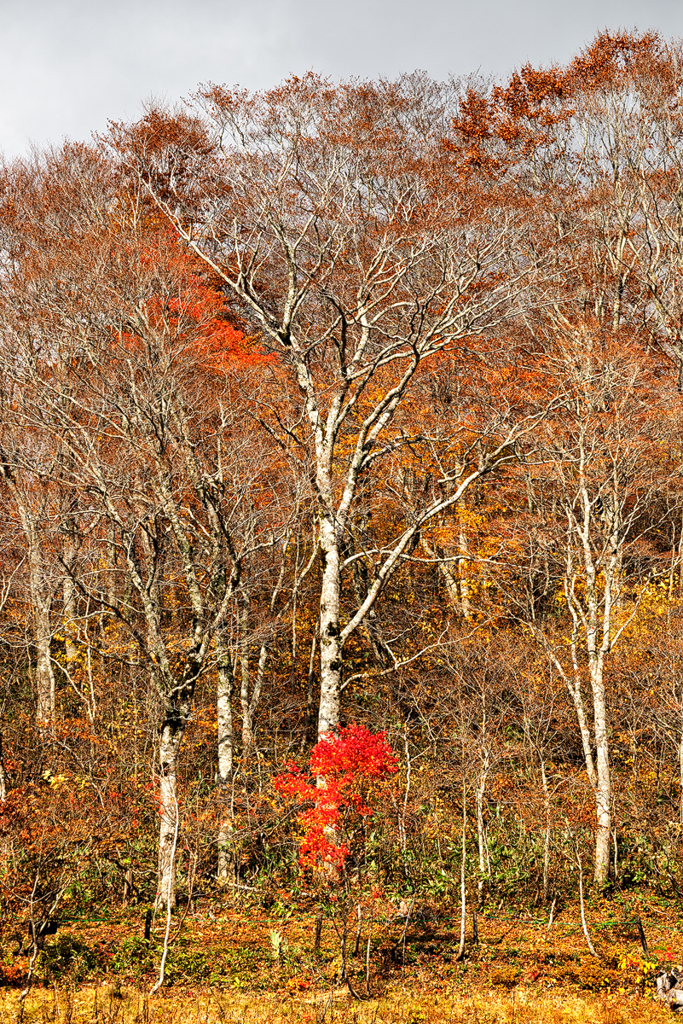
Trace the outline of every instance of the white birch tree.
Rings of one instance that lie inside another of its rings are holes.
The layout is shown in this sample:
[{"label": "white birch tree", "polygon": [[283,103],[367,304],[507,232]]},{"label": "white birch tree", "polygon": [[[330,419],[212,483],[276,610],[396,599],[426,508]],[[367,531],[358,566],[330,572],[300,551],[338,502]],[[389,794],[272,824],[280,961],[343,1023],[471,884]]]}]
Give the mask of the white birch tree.
[{"label": "white birch tree", "polygon": [[[352,633],[364,622],[426,522],[455,508],[471,484],[510,459],[516,441],[532,424],[515,409],[502,407],[483,428],[486,438],[474,458],[471,430],[462,429],[461,458],[443,485],[448,492],[428,503],[369,559],[368,586],[353,608],[344,609],[343,579],[349,563],[343,552],[362,478],[403,443],[396,415],[425,363],[445,349],[459,348],[464,360],[476,363],[476,338],[499,327],[519,306],[534,259],[523,219],[504,199],[498,183],[478,175],[467,163],[467,144],[453,127],[459,108],[455,89],[414,74],[392,83],[331,86],[314,76],[291,80],[272,92],[252,95],[211,86],[197,96],[197,107],[214,149],[197,154],[191,202],[184,187],[174,184],[172,169],[191,162],[190,144],[182,148],[183,120],[156,110],[126,134],[119,130],[114,140],[120,159],[138,173],[178,234],[223,285],[288,370],[293,397],[288,421],[270,419],[270,429],[310,467],[318,504],[318,540],[322,565],[319,611],[320,667],[319,736],[337,728],[340,718],[344,647]],[[447,428],[450,444],[464,423]]]}]

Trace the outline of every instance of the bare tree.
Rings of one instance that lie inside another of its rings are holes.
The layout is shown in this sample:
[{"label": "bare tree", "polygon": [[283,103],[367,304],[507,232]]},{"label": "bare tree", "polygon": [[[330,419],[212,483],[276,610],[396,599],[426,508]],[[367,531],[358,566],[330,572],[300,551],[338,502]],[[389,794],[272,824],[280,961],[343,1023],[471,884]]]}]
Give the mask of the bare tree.
[{"label": "bare tree", "polygon": [[[343,550],[361,480],[404,443],[396,415],[424,364],[445,349],[458,347],[463,359],[475,359],[473,339],[493,329],[517,308],[534,258],[523,220],[490,180],[473,171],[467,159],[467,141],[454,127],[459,108],[455,91],[415,74],[393,82],[331,86],[314,76],[292,80],[273,92],[251,95],[214,86],[200,92],[196,103],[214,148],[209,157],[204,145],[196,159],[192,203],[167,169],[192,160],[182,142],[184,120],[158,111],[114,139],[120,158],[138,172],[179,235],[235,299],[288,369],[292,398],[288,418],[269,417],[270,430],[311,468],[317,494],[321,560],[319,734],[335,729],[339,721],[344,645],[366,618],[426,522],[456,506],[470,485],[508,459],[516,439],[531,425],[508,407],[489,422],[475,458],[469,430],[463,429],[459,455],[447,475],[448,493],[428,502],[369,558],[368,587],[352,609],[343,615],[342,580],[348,563]],[[197,121],[184,134],[196,139]]]},{"label": "bare tree", "polygon": [[[80,572],[73,557],[63,558],[59,581],[66,575],[82,599],[106,611],[137,645],[160,702],[159,757],[160,829],[158,903],[174,892],[172,847],[176,827],[179,753],[190,717],[196,684],[202,672],[218,668],[221,769],[231,757],[232,736],[225,707],[227,662],[225,641],[234,606],[259,573],[271,571],[258,554],[279,544],[288,511],[277,495],[285,494],[266,452],[268,434],[256,447],[246,404],[240,401],[241,371],[249,373],[249,357],[218,296],[200,277],[200,269],[166,232],[139,221],[133,202],[117,204],[116,188],[84,180],[98,157],[89,151],[69,151],[33,171],[33,191],[16,196],[17,220],[59,195],[59,217],[76,222],[84,209],[98,212],[76,230],[61,230],[52,237],[24,238],[4,307],[4,342],[15,351],[26,427],[60,438],[61,460],[45,469],[47,478],[67,485],[70,496],[69,529],[103,548],[103,559],[91,559],[89,573]],[[127,583],[112,605],[111,561]],[[66,190],[69,179],[77,179],[78,189]],[[24,168],[15,171],[15,191]],[[7,486],[15,486],[6,469]]]},{"label": "bare tree", "polygon": [[[536,616],[533,606],[527,608],[526,622],[566,685],[576,714],[587,774],[595,795],[596,817],[595,880],[602,885],[609,875],[613,800],[610,763],[610,733],[607,667],[612,653],[636,620],[641,602],[656,576],[669,567],[661,565],[655,543],[663,497],[675,491],[680,472],[666,444],[666,421],[675,412],[673,387],[659,380],[654,364],[627,344],[587,333],[565,319],[552,340],[552,356],[566,398],[559,412],[545,423],[547,488],[553,493],[554,513],[544,522],[553,564],[551,590],[567,614],[567,630],[546,614]],[[546,515],[553,503],[546,503]]]}]

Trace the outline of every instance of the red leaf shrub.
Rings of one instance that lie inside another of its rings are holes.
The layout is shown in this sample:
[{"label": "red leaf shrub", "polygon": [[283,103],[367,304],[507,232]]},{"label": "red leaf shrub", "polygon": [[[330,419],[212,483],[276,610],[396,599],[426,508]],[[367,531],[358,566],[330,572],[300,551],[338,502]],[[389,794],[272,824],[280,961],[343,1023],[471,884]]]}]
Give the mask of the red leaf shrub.
[{"label": "red leaf shrub", "polygon": [[341,823],[354,815],[362,819],[372,814],[371,800],[374,788],[398,770],[397,760],[383,732],[373,734],[366,727],[354,723],[335,734],[324,735],[312,750],[309,760],[309,771],[305,773],[295,765],[290,765],[285,773],[275,778],[275,787],[282,794],[293,798],[306,807],[300,812],[298,820],[303,832],[300,848],[300,864],[305,867],[315,867],[326,863],[341,869],[351,853],[349,845],[338,841]]}]

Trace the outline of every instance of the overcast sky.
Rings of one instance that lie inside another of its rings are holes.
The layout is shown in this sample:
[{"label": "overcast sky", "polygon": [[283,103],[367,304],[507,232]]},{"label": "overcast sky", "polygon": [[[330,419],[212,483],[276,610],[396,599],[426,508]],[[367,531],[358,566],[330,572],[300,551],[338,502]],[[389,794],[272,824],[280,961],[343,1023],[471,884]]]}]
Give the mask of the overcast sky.
[{"label": "overcast sky", "polygon": [[332,77],[391,75],[420,68],[437,78],[476,71],[503,75],[526,60],[537,63],[566,60],[603,28],[655,28],[667,37],[683,35],[683,0],[477,0],[176,0],[0,0],[0,149],[9,157],[26,153],[29,143],[60,143],[64,137],[88,139],[92,131],[103,130],[108,119],[136,118],[144,101],[152,97],[175,101],[189,94],[199,83],[211,81],[257,88],[273,86],[290,74],[313,70]]}]

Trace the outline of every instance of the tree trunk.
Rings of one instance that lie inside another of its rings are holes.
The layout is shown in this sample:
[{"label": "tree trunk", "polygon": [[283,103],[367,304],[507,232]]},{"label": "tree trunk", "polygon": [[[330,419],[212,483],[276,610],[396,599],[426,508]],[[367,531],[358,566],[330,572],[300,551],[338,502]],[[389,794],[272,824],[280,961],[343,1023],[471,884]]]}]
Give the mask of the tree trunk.
[{"label": "tree trunk", "polygon": [[27,546],[31,597],[36,655],[36,683],[37,691],[36,720],[39,733],[44,739],[53,733],[55,715],[55,681],[52,658],[52,610],[53,594],[50,589],[43,551],[40,521],[31,510],[12,473],[5,465],[0,465],[0,473],[5,480],[16,504]]},{"label": "tree trunk", "polygon": [[469,621],[472,617],[471,600],[470,602],[471,590],[467,576],[468,556],[468,543],[462,514],[464,505],[464,500],[457,504],[459,532],[459,549],[460,553],[457,561],[460,599],[460,604],[463,616]]},{"label": "tree trunk", "polygon": [[184,734],[188,717],[188,709],[171,706],[167,711],[162,728],[160,744],[160,819],[158,873],[158,883],[156,901],[156,910],[166,907],[170,901],[171,906],[175,906],[175,852],[179,812],[178,804],[177,775],[178,757]]},{"label": "tree trunk", "polygon": [[36,718],[39,732],[44,737],[52,733],[55,717],[55,680],[52,656],[52,599],[46,579],[46,571],[37,530],[27,522],[27,516],[23,515],[24,530],[28,545],[31,599],[33,608],[34,632],[36,651],[36,681],[37,695]]},{"label": "tree trunk", "polygon": [[460,891],[461,905],[460,938],[458,952],[455,959],[459,961],[463,959],[464,955],[466,935],[466,909],[467,903],[466,880],[466,830],[467,822],[466,799],[466,790],[465,781],[463,777],[463,788],[462,793],[463,805],[462,828],[462,840],[460,874]]},{"label": "tree trunk", "polygon": [[239,608],[237,622],[239,633],[238,656],[239,660],[240,698],[242,717],[242,745],[243,757],[247,757],[252,741],[252,734],[249,695],[250,663],[249,654],[249,610],[250,602],[248,593],[242,592],[239,596]]},{"label": "tree trunk", "polygon": [[219,824],[217,841],[218,849],[217,879],[220,885],[227,885],[235,880],[235,868],[233,847],[233,834],[234,828],[231,810],[230,791],[233,769],[233,727],[232,712],[233,670],[231,657],[223,638],[219,636],[217,640],[218,658],[217,724],[218,761],[218,770],[217,775]]},{"label": "tree trunk", "polygon": [[76,616],[76,586],[73,574],[77,550],[75,535],[75,529],[71,516],[66,523],[67,533],[64,540],[63,551],[63,558],[66,571],[63,582],[63,629],[65,641],[65,651],[67,672],[71,673],[77,664],[78,650],[73,638],[74,627]]},{"label": "tree trunk", "polygon": [[52,658],[52,638],[50,608],[46,600],[39,597],[34,597],[35,642],[36,646],[36,673],[37,701],[36,718],[39,731],[43,735],[51,732],[54,725],[55,713],[55,679]]},{"label": "tree trunk", "polygon": [[336,730],[340,720],[340,706],[342,655],[340,640],[340,557],[335,525],[327,516],[321,523],[320,540],[323,567],[320,606],[320,698],[318,728],[319,737]]},{"label": "tree trunk", "polygon": [[485,876],[490,876],[487,865],[486,835],[483,808],[490,760],[488,751],[485,751],[480,773],[475,786],[475,795],[477,826],[478,852],[479,871],[478,888],[480,899],[483,893]]},{"label": "tree trunk", "polygon": [[611,778],[609,760],[609,744],[604,682],[600,665],[592,682],[594,703],[594,721],[596,752],[596,784],[595,791],[597,824],[596,829],[595,868],[594,878],[597,885],[602,886],[608,881],[610,865],[612,823],[611,818]]}]

